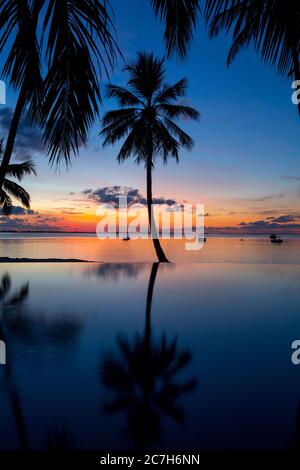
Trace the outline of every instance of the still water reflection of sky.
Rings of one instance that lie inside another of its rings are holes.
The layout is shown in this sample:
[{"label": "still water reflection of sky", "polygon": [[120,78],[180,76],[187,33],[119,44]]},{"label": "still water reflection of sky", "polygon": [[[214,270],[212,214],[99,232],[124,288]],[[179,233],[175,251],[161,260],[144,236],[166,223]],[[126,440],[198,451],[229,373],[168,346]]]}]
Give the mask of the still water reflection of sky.
[{"label": "still water reflection of sky", "polygon": [[291,342],[300,337],[300,264],[296,262],[280,262],[281,254],[272,262],[263,259],[246,262],[234,252],[234,263],[215,258],[201,263],[177,263],[165,266],[150,263],[18,264],[0,265],[1,286],[1,337],[7,343],[7,366],[0,366],[0,449],[26,448],[35,449],[59,447],[82,449],[149,448],[192,449],[285,448],[297,445],[295,432],[300,401],[300,368],[291,363]]}]

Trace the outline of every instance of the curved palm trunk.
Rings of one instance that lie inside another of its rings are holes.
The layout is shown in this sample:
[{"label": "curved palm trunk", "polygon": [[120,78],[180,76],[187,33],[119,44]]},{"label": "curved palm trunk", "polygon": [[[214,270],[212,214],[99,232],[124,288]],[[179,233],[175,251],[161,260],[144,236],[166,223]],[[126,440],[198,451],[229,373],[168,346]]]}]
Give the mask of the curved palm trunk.
[{"label": "curved palm trunk", "polygon": [[21,90],[16,106],[11,123],[7,140],[6,146],[1,163],[0,168],[0,189],[2,189],[3,184],[11,158],[18,129],[19,125],[26,102],[26,96],[25,92]]},{"label": "curved palm trunk", "polygon": [[157,257],[159,262],[169,262],[165,255],[160,243],[157,232],[152,204],[152,164],[151,159],[148,159],[146,168],[147,174],[147,203],[150,231],[154,246]]}]

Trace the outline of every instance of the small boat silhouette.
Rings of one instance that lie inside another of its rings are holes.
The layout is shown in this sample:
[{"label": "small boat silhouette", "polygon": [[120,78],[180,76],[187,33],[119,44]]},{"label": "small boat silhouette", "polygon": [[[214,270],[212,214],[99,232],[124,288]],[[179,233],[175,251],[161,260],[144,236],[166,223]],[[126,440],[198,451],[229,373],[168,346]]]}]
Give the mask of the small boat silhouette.
[{"label": "small boat silhouette", "polygon": [[276,244],[282,244],[283,242],[283,240],[279,237],[276,235],[271,235],[270,238],[271,243]]}]

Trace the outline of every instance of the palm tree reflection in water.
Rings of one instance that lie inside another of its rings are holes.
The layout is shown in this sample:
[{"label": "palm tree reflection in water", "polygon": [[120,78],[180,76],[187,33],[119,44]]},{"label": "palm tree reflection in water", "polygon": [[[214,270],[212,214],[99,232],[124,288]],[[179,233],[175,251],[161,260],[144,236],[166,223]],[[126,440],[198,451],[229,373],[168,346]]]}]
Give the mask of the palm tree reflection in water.
[{"label": "palm tree reflection in water", "polygon": [[[4,367],[4,372],[1,384],[6,391],[10,402],[18,435],[19,447],[22,450],[28,450],[30,446],[28,436],[28,432],[22,406],[22,402],[15,377],[14,371],[17,358],[13,356],[12,345],[19,342],[25,345],[26,350],[30,344],[36,352],[43,351],[48,347],[54,345],[60,349],[71,344],[79,335],[82,325],[77,319],[69,316],[62,316],[50,322],[44,320],[38,316],[33,315],[26,309],[26,302],[29,292],[29,282],[20,287],[19,291],[11,292],[11,279],[9,274],[4,274],[0,283],[0,339],[6,344],[6,363]],[[45,447],[51,450],[66,447],[69,440],[68,432],[64,422],[60,429],[47,431]]]},{"label": "palm tree reflection in water", "polygon": [[7,309],[14,305],[17,308],[21,308],[27,298],[29,291],[29,282],[23,285],[18,292],[11,294],[11,280],[8,274],[5,274],[2,278],[0,290],[1,319],[0,328],[0,336],[6,346],[6,363],[4,371],[4,381],[3,385],[6,387],[14,416],[19,439],[20,449],[24,450],[28,449],[28,435],[23,413],[19,394],[12,372],[11,354],[10,353],[9,343],[7,340],[5,316]]},{"label": "palm tree reflection in water", "polygon": [[177,402],[180,396],[195,389],[196,385],[195,379],[180,384],[175,382],[175,376],[188,365],[192,357],[188,350],[178,351],[177,338],[169,340],[164,333],[158,341],[153,337],[151,323],[151,310],[154,286],[160,263],[153,263],[147,293],[145,327],[143,335],[137,334],[132,342],[123,337],[118,337],[117,341],[120,354],[120,358],[108,357],[102,362],[102,380],[105,387],[117,393],[114,400],[104,405],[104,411],[109,414],[125,411],[127,422],[126,434],[132,438],[136,447],[143,448],[161,440],[161,433],[162,429],[161,420],[163,415],[169,416],[179,423],[184,423],[184,412]]}]

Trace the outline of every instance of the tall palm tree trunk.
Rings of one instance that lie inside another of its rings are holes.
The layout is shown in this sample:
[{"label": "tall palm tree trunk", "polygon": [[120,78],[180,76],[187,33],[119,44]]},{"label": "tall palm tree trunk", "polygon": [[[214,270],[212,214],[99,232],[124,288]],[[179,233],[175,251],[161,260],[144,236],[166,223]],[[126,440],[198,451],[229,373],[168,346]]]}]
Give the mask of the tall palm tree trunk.
[{"label": "tall palm tree trunk", "polygon": [[150,231],[154,246],[157,257],[159,262],[169,262],[160,244],[157,231],[154,217],[154,213],[152,205],[152,159],[148,158],[146,167],[147,179],[147,203]]},{"label": "tall palm tree trunk", "polygon": [[6,145],[0,167],[0,189],[2,189],[3,184],[7,171],[11,158],[18,129],[21,118],[25,107],[26,101],[26,96],[25,91],[21,90],[19,95],[13,116],[10,127]]}]

